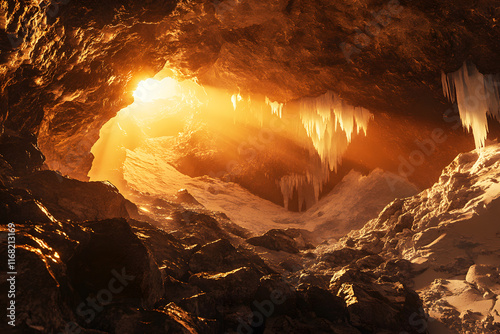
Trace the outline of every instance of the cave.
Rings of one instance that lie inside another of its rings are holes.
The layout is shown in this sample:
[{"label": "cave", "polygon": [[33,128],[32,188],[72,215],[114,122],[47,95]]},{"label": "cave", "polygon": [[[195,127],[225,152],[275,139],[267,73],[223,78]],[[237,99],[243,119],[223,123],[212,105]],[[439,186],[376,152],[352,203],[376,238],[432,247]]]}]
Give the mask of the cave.
[{"label": "cave", "polygon": [[500,5],[497,1],[321,0],[194,0],[136,1],[8,0],[0,2],[0,215],[2,267],[1,298],[5,314],[0,327],[1,333],[238,333],[433,334],[500,333]]}]

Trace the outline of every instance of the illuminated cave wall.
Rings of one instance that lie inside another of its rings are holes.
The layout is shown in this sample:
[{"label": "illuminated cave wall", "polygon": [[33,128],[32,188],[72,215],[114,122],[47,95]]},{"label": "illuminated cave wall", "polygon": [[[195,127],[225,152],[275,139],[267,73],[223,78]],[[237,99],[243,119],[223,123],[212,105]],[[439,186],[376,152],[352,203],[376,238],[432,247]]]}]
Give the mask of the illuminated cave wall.
[{"label": "illuminated cave wall", "polygon": [[[445,1],[436,6],[434,2],[401,2],[395,9],[390,21],[377,35],[368,36],[369,42],[355,50],[348,61],[340,45],[344,43],[354,46],[360,30],[373,20],[373,14],[386,9],[386,3],[341,1],[327,4],[310,1],[245,1],[234,2],[190,1],[140,2],[130,1],[84,2],[70,1],[53,8],[47,2],[13,0],[0,3],[0,126],[17,134],[35,134],[46,157],[46,166],[76,178],[86,179],[93,160],[90,150],[98,138],[100,128],[120,110],[133,103],[133,93],[139,82],[157,74],[166,64],[181,78],[196,77],[203,85],[218,87],[243,97],[240,102],[255,94],[266,97],[276,114],[285,113],[280,104],[308,97],[319,96],[328,91],[337,92],[349,105],[366,107],[375,117],[369,128],[369,137],[357,136],[349,147],[343,164],[358,165],[369,170],[380,166],[397,171],[400,156],[407,157],[415,148],[414,139],[424,140],[435,127],[443,127],[442,114],[449,106],[441,93],[440,73],[453,73],[468,59],[485,75],[500,72],[498,38],[487,32],[495,27],[499,12],[493,1],[482,0],[470,11],[470,4]],[[457,153],[469,149],[468,142],[455,132],[447,131],[452,143],[441,146],[439,153],[428,158],[427,170],[418,169],[411,180],[426,186],[432,183],[443,166]],[[389,133],[399,133],[398,141],[394,142]],[[490,124],[490,134],[495,131],[494,124]]]}]

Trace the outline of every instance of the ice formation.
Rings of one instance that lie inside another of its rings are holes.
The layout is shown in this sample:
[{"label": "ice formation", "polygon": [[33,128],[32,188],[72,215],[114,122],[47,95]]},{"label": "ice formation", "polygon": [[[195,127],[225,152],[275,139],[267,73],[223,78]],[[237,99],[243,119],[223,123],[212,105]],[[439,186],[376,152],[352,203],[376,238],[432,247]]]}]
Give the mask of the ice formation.
[{"label": "ice formation", "polygon": [[341,160],[343,155],[352,139],[353,132],[358,133],[362,131],[366,134],[366,131],[369,121],[374,117],[369,111],[361,107],[355,107],[348,104],[335,93],[328,91],[327,93],[315,98],[308,98],[302,99],[300,106],[300,117],[303,125],[316,150],[321,158],[322,162],[328,164],[330,171],[336,169]]},{"label": "ice formation", "polygon": [[329,175],[329,169],[323,164],[320,171],[315,171],[314,173],[308,172],[304,175],[295,174],[287,175],[281,178],[279,184],[284,201],[284,207],[288,210],[290,198],[291,200],[296,190],[298,197],[299,212],[305,205],[305,208],[309,208],[319,201],[319,196],[322,190],[323,185],[328,181]]},{"label": "ice formation", "polygon": [[272,110],[272,113],[275,114],[281,118],[282,116],[283,107],[283,103],[275,102],[277,101],[272,102],[268,97],[265,97],[265,100],[266,104],[270,106]]},{"label": "ice formation", "polygon": [[354,134],[362,131],[366,134],[367,125],[374,116],[366,109],[349,105],[335,93],[329,91],[323,95],[313,98],[305,98],[300,101],[300,118],[305,130],[321,160],[319,168],[315,168],[314,172],[307,171],[305,175],[294,174],[283,177],[279,183],[286,207],[296,191],[298,196],[299,210],[304,205],[308,208],[319,200],[319,196],[322,190],[322,186],[327,182],[330,170],[336,170]]},{"label": "ice formation", "polygon": [[242,101],[243,98],[242,97],[240,94],[240,93],[236,94],[233,94],[231,97],[231,101],[233,105],[234,110],[236,110],[237,105],[237,101],[238,102]]},{"label": "ice formation", "polygon": [[448,74],[442,73],[442,82],[444,94],[450,101],[457,104],[463,125],[468,131],[472,131],[474,136],[476,148],[481,148],[485,146],[488,130],[488,116],[496,117],[500,122],[500,75],[484,75],[480,73],[475,65],[471,63],[464,63],[462,67],[458,71]]}]

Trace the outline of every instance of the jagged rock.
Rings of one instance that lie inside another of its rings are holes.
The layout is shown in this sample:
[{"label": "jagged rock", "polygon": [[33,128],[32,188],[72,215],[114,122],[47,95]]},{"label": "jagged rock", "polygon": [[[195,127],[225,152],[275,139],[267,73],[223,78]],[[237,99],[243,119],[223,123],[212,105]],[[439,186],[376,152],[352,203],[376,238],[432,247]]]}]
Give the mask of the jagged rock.
[{"label": "jagged rock", "polygon": [[121,218],[138,217],[137,209],[135,205],[124,198],[114,186],[105,182],[83,182],[65,177],[54,171],[42,171],[33,173],[13,182],[13,186],[30,190],[35,198],[42,202],[57,219],[62,220],[82,221],[89,220],[98,220],[114,218]]},{"label": "jagged rock", "polygon": [[177,192],[177,193],[173,201],[179,204],[185,204],[204,207],[193,197],[190,193],[189,193],[187,189],[182,189]]},{"label": "jagged rock", "polygon": [[67,263],[69,277],[82,302],[89,298],[102,297],[98,294],[104,292],[105,297],[109,299],[112,282],[119,286],[115,289],[120,292],[111,294],[112,302],[126,302],[130,305],[141,306],[146,308],[151,307],[163,296],[164,290],[161,275],[152,255],[136,236],[127,222],[122,219],[100,221],[81,224],[92,232],[89,240],[79,246],[77,252]]},{"label": "jagged rock", "polygon": [[301,284],[309,284],[317,286],[323,288],[327,288],[329,287],[329,283],[331,279],[331,276],[318,273],[311,273],[305,272],[300,275],[298,283]]},{"label": "jagged rock", "polygon": [[252,309],[262,313],[262,307],[258,307],[257,304],[265,303],[272,306],[272,311],[270,315],[263,315],[267,317],[278,315],[282,315],[297,316],[297,295],[294,288],[279,275],[274,274],[265,276],[260,279],[260,283],[258,289],[255,294],[255,303],[252,305]]},{"label": "jagged rock", "polygon": [[362,258],[361,258],[355,262],[354,266],[361,269],[374,269],[376,268],[384,262],[384,259],[380,256],[376,254],[372,255],[369,255]]},{"label": "jagged rock", "polygon": [[260,276],[253,270],[247,267],[243,267],[229,272],[213,274],[207,273],[200,273],[193,275],[189,279],[189,283],[198,287],[205,292],[211,293],[218,302],[225,303],[231,302],[244,303],[249,303],[259,287],[259,282]]},{"label": "jagged rock", "polygon": [[[483,268],[484,258],[488,264],[498,262],[498,238],[500,230],[496,221],[500,211],[500,206],[498,182],[499,172],[500,146],[497,144],[484,147],[480,152],[476,151],[460,154],[443,172],[438,182],[432,187],[413,197],[396,200],[384,209],[377,218],[369,222],[359,231],[352,231],[336,245],[336,249],[341,249],[348,245],[359,250],[368,250],[389,260],[374,270],[380,282],[403,282],[409,286],[420,284],[419,291],[427,311],[431,312],[444,326],[460,333],[471,331],[477,333],[488,333],[500,320],[495,314],[494,305],[491,299],[496,293],[488,290],[495,287],[490,278],[481,283],[485,276],[479,273]],[[475,312],[480,312],[484,322],[476,319]],[[468,276],[468,280],[455,279]],[[464,312],[470,309],[472,313]]]},{"label": "jagged rock", "polygon": [[172,213],[172,218],[177,222],[176,226],[177,230],[171,233],[180,239],[184,242],[192,245],[196,244],[203,245],[217,240],[223,238],[229,239],[233,236],[223,229],[221,225],[216,218],[208,214],[198,212],[184,209],[180,210],[177,210]]},{"label": "jagged rock", "polygon": [[181,300],[195,296],[202,292],[197,286],[186,283],[187,282],[180,281],[170,276],[166,276],[164,280],[165,295],[164,297],[167,302],[173,302],[178,304]]},{"label": "jagged rock", "polygon": [[30,193],[23,189],[4,188],[0,187],[0,222],[7,224],[12,222],[22,224],[27,222],[42,223],[50,223],[56,220],[50,215],[50,214],[45,206],[34,198]]},{"label": "jagged rock", "polygon": [[339,290],[344,283],[353,282],[359,282],[368,283],[375,279],[375,275],[371,273],[367,272],[363,272],[357,269],[346,267],[335,273],[332,277],[330,281],[329,289],[335,294],[337,294]]},{"label": "jagged rock", "polygon": [[243,267],[247,267],[266,275],[272,271],[258,256],[249,254],[242,249],[238,250],[226,239],[220,239],[204,246],[192,256],[189,265],[190,269],[195,273],[204,272],[228,272]]},{"label": "jagged rock", "polygon": [[[40,215],[45,214],[45,219],[29,221],[15,221],[16,239],[16,258],[15,269],[18,273],[15,277],[16,287],[16,327],[22,333],[54,333],[64,327],[68,321],[76,321],[73,308],[74,292],[72,284],[67,274],[66,262],[74,255],[79,242],[88,241],[88,233],[75,224],[60,224],[52,220],[41,204],[38,211]],[[7,250],[6,239],[3,239],[0,255],[7,259]],[[3,280],[0,285],[4,291],[8,291],[7,281]],[[7,225],[1,224],[0,229],[4,234],[7,230]],[[11,328],[5,332],[10,332]]]},{"label": "jagged rock", "polygon": [[285,230],[273,229],[265,233],[264,235],[250,238],[246,240],[251,245],[264,247],[271,250],[280,251],[284,251],[290,253],[297,253],[301,250],[311,249],[314,248],[313,239],[310,232],[303,230],[290,228]]},{"label": "jagged rock", "polygon": [[183,299],[178,303],[182,308],[194,315],[204,318],[208,319],[212,319],[221,318],[221,313],[223,313],[222,305],[218,303],[215,295],[211,293],[206,293],[202,292]]},{"label": "jagged rock", "polygon": [[328,320],[321,318],[296,318],[284,315],[281,316],[273,317],[266,321],[266,328],[264,333],[269,334],[278,334],[282,333],[299,334],[332,334],[362,334],[357,329],[347,324],[333,324]]},{"label": "jagged rock", "polygon": [[216,324],[212,321],[199,318],[188,313],[173,303],[171,303],[163,308],[155,310],[145,310],[133,308],[129,306],[117,304],[106,307],[103,311],[99,313],[94,321],[89,325],[103,330],[109,333],[150,333],[154,334],[167,333],[208,333],[206,334],[217,333]]},{"label": "jagged rock", "polygon": [[185,311],[174,303],[170,303],[160,311],[167,313],[172,319],[173,319],[184,326],[189,332],[194,332],[202,334],[213,334],[217,333],[218,325],[212,320],[199,318]]},{"label": "jagged rock", "polygon": [[[45,158],[38,148],[36,136],[32,135],[26,136],[27,135],[21,136],[14,134],[0,133],[0,156],[4,162],[4,167],[2,173],[9,172],[16,175],[26,175],[41,168],[45,160]],[[6,162],[9,165],[5,165]]]},{"label": "jagged rock", "polygon": [[[413,291],[409,290],[400,283],[374,283],[370,284],[354,282],[352,283],[343,283],[338,292],[338,296],[342,297],[346,303],[350,322],[353,326],[363,331],[373,332],[388,331],[405,331],[409,333],[419,333],[426,332],[425,318],[422,317],[420,312],[422,305],[418,295]],[[424,327],[424,331],[421,331],[420,322]],[[414,327],[415,322],[420,326]]]},{"label": "jagged rock", "polygon": [[377,272],[381,279],[392,282],[396,282],[398,281],[407,283],[411,283],[411,278],[415,276],[414,267],[410,261],[402,259],[395,259],[384,262]]},{"label": "jagged rock", "polygon": [[279,265],[282,268],[290,272],[296,272],[301,270],[302,268],[303,270],[303,264],[299,261],[295,259],[291,259],[291,258],[280,262]]},{"label": "jagged rock", "polygon": [[[37,327],[39,332],[46,333],[55,332],[65,326],[67,319],[75,319],[72,310],[71,304],[67,299],[67,294],[71,292],[71,288],[65,275],[64,265],[55,255],[52,249],[45,248],[39,252],[38,248],[24,244],[24,239],[18,234],[19,238],[17,242],[20,247],[16,250],[17,264],[16,268],[18,273],[15,277],[16,293],[16,325],[23,326],[34,332]],[[9,283],[3,279],[0,285],[3,291],[9,291]],[[6,247],[2,247],[0,254],[7,259]]]},{"label": "jagged rock", "polygon": [[171,234],[159,229],[148,223],[131,220],[129,222],[135,234],[151,252],[156,262],[165,276],[172,276],[176,279],[181,279],[186,276],[187,276],[189,269],[188,261],[193,251],[185,247],[187,246]]},{"label": "jagged rock", "polygon": [[333,323],[347,322],[348,316],[346,305],[343,299],[335,295],[328,291],[313,285],[303,284],[298,287],[298,295],[299,295],[297,303],[302,312],[313,312],[317,318],[318,317],[326,319]]},{"label": "jagged rock", "polygon": [[372,255],[370,252],[363,250],[345,247],[340,249],[325,252],[320,255],[319,261],[324,262],[334,267],[344,266],[348,264],[356,261],[367,256]]}]

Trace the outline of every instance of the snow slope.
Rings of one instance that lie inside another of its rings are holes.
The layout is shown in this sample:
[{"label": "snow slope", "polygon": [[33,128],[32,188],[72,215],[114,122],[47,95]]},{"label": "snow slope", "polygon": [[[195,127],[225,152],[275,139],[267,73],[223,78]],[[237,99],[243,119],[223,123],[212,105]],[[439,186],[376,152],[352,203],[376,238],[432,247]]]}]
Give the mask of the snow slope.
[{"label": "snow slope", "polygon": [[[162,150],[149,148],[148,145],[165,145],[164,140],[150,139],[147,144],[132,151],[127,149],[123,170],[124,177],[130,190],[149,194],[153,196],[167,199],[175,196],[180,189],[186,189],[204,206],[210,210],[223,212],[235,223],[257,234],[261,234],[273,228],[285,228],[289,227],[300,228],[319,232],[323,238],[341,237],[354,228],[359,228],[370,219],[375,218],[384,207],[394,199],[414,195],[417,191],[415,187],[401,178],[392,189],[387,181],[389,177],[393,180],[398,176],[377,170],[365,177],[352,170],[331,193],[322,199],[309,210],[302,213],[291,212],[271,202],[252,194],[237,184],[223,181],[208,176],[192,178],[181,173],[169,164],[170,157],[158,155]],[[167,156],[168,150],[164,150]]]},{"label": "snow slope", "polygon": [[[378,218],[372,220],[361,229],[350,233],[334,247],[342,248],[347,244],[389,257],[403,258],[413,263],[415,289],[419,292],[430,315],[454,333],[500,333],[500,302],[499,298],[500,266],[500,144],[495,144],[482,149],[459,155],[443,172],[438,182],[432,187],[415,196],[402,200],[396,200],[384,209]],[[431,333],[442,333],[437,323],[430,322]]]}]

